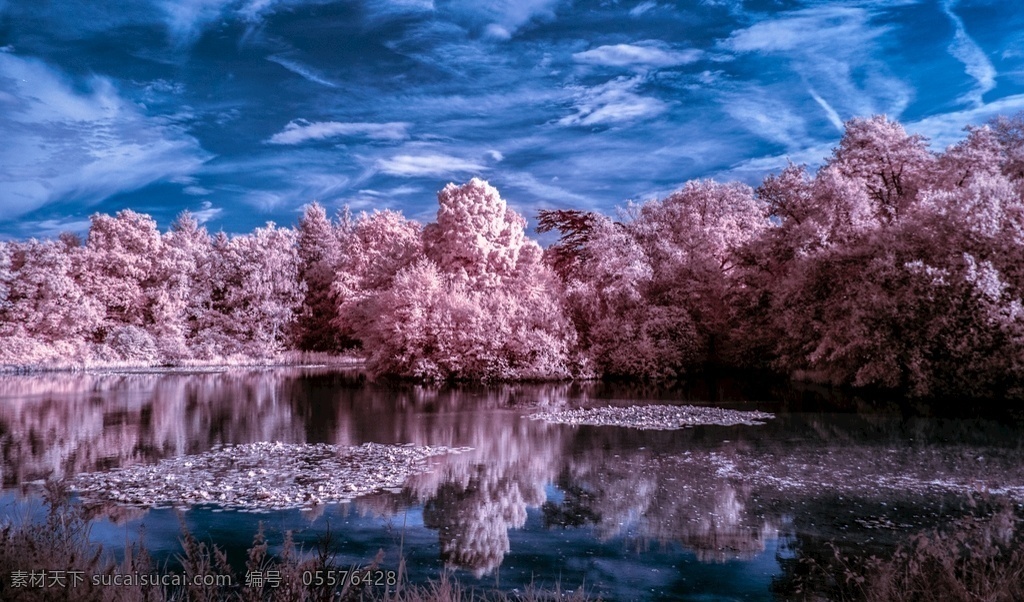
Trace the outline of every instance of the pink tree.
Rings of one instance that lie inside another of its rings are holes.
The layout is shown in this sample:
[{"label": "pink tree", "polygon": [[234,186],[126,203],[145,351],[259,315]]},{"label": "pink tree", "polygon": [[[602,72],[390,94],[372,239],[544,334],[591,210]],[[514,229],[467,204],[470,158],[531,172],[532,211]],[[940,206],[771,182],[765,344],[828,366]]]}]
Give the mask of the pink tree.
[{"label": "pink tree", "polygon": [[214,239],[211,272],[212,287],[210,308],[204,315],[195,343],[198,353],[206,358],[221,355],[241,355],[251,357],[270,357],[285,349],[304,294],[304,285],[299,278],[300,265],[294,230],[278,228],[271,222],[265,227],[255,229],[251,234],[228,237],[222,233]]},{"label": "pink tree", "polygon": [[[444,272],[465,281],[473,288],[498,287],[521,267],[541,257],[539,246],[525,237],[525,219],[509,208],[496,189],[483,180],[474,178],[462,186],[448,184],[438,195],[439,206],[436,222],[425,227],[423,237],[426,255]],[[521,262],[520,253],[526,253]]]},{"label": "pink tree", "polygon": [[921,135],[908,135],[898,122],[888,120],[885,116],[879,115],[866,119],[852,119],[845,124],[845,133],[827,164],[841,176],[853,180],[861,185],[870,199],[874,217],[879,223],[888,224],[898,220],[902,214],[915,200],[918,190],[925,184],[931,164],[935,160],[927,149],[926,141]]},{"label": "pink tree", "polygon": [[296,324],[296,344],[301,350],[332,351],[340,349],[343,342],[337,327],[337,308],[331,293],[340,257],[340,243],[337,231],[321,205],[315,202],[308,205],[298,228],[298,253],[301,264],[299,277],[307,289]]},{"label": "pink tree", "polygon": [[5,341],[0,347],[0,361],[20,364],[58,360],[68,361],[84,353],[84,345],[99,325],[102,317],[102,308],[84,292],[75,279],[76,265],[81,259],[81,249],[70,249],[61,241],[33,241],[5,245],[9,260],[6,282],[7,297],[0,310],[0,340]]},{"label": "pink tree", "polygon": [[12,283],[13,275],[11,262],[12,248],[11,244],[0,240],[0,316],[3,316],[5,311],[8,311],[10,306],[10,288]]},{"label": "pink tree", "polygon": [[356,313],[374,318],[358,321],[355,329],[376,372],[435,379],[503,379],[564,377],[571,371],[570,353],[575,339],[573,331],[561,308],[559,282],[543,262],[540,247],[525,237],[523,218],[511,210],[493,187],[476,178],[463,186],[449,185],[439,193],[438,221],[423,229],[425,257],[398,270],[383,288],[364,298]]},{"label": "pink tree", "polygon": [[211,295],[211,262],[212,244],[209,234],[187,210],[179,215],[162,238],[161,252],[157,262],[158,281],[159,285],[152,294],[151,312],[154,322],[152,328],[163,356],[170,359],[186,359],[193,355],[189,347],[197,332],[203,313],[209,308]]},{"label": "pink tree", "polygon": [[[747,280],[758,293],[751,322],[770,325],[777,367],[789,372],[837,383],[901,388],[917,395],[1009,396],[1008,381],[1020,380],[1024,345],[1021,334],[1019,260],[1024,222],[1021,200],[1014,186],[1000,172],[1000,155],[987,128],[970,129],[967,139],[934,158],[924,153],[919,140],[881,118],[856,122],[830,164],[815,177],[809,198],[818,206],[809,219],[783,218],[768,236],[750,247]],[[824,237],[804,236],[807,221],[817,222]],[[762,190],[773,197],[783,193],[770,178]]]},{"label": "pink tree", "polygon": [[399,212],[384,210],[368,214],[364,213],[353,223],[342,223],[339,228],[340,255],[330,293],[336,307],[334,324],[342,340],[358,340],[357,332],[376,319],[375,310],[369,309],[368,301],[376,295],[390,287],[397,273],[422,256],[423,243],[421,237],[422,227],[417,222],[405,219]]},{"label": "pink tree", "polygon": [[[735,320],[728,296],[736,277],[737,252],[745,245],[760,236],[769,225],[766,209],[749,187],[738,183],[721,183],[706,180],[688,182],[683,188],[662,200],[645,203],[633,211],[634,218],[627,227],[647,256],[652,270],[652,280],[645,293],[650,306],[663,308],[651,315],[659,330],[672,333],[692,332],[695,339],[684,344],[695,352],[688,361],[693,367],[708,361],[714,362],[727,361],[734,353],[731,338]],[[674,333],[669,339],[682,340]]]},{"label": "pink tree", "polygon": [[153,322],[147,313],[150,291],[155,282],[157,260],[161,252],[161,238],[155,222],[151,217],[124,209],[114,217],[100,214],[93,215],[85,249],[85,261],[80,275],[85,290],[105,308],[105,327],[108,331],[124,325],[145,326]]}]

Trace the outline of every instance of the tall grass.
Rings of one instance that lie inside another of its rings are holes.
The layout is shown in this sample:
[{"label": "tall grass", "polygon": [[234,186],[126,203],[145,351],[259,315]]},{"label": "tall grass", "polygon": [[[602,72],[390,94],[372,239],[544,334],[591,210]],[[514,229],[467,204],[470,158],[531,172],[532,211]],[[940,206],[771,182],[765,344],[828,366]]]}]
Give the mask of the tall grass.
[{"label": "tall grass", "polygon": [[1013,503],[1006,500],[984,500],[971,504],[974,513],[942,527],[914,535],[887,557],[871,556],[864,559],[834,543],[827,544],[832,553],[821,559],[809,559],[807,568],[793,592],[798,599],[819,600],[861,600],[869,602],[1018,602],[1024,600],[1024,519]]}]

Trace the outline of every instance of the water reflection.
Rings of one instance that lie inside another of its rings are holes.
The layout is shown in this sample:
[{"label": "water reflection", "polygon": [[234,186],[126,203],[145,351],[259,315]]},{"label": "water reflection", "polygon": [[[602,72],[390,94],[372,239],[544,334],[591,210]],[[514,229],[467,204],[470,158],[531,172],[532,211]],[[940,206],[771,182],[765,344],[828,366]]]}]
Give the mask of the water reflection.
[{"label": "water reflection", "polygon": [[[576,534],[576,540],[623,543],[631,551],[679,546],[706,564],[753,559],[776,547],[779,536],[798,527],[803,535],[827,523],[840,536],[859,521],[877,520],[877,503],[908,494],[927,497],[931,488],[944,493],[988,490],[1024,497],[1024,450],[1021,425],[1003,420],[912,418],[898,408],[841,413],[808,404],[806,393],[755,404],[741,401],[745,393],[733,385],[673,390],[641,384],[628,388],[597,383],[443,388],[368,382],[358,373],[334,373],[314,368],[201,373],[50,374],[0,377],[0,445],[4,488],[11,490],[36,480],[156,461],[167,457],[204,452],[216,444],[273,441],[356,445],[367,441],[474,447],[472,452],[448,458],[431,472],[411,478],[400,493],[379,493],[356,501],[356,509],[378,516],[394,516],[411,507],[422,507],[423,526],[435,532],[441,561],[479,576],[493,573],[513,551],[512,531],[526,528],[531,511],[543,517],[539,528]],[[551,425],[524,417],[538,407],[677,401],[690,398],[752,409],[798,408],[761,427],[701,427],[672,432]],[[918,512],[919,517],[889,523],[922,527],[941,519],[941,514]],[[125,520],[145,511],[114,506],[103,509],[111,518]],[[837,507],[850,515],[836,519]]]}]

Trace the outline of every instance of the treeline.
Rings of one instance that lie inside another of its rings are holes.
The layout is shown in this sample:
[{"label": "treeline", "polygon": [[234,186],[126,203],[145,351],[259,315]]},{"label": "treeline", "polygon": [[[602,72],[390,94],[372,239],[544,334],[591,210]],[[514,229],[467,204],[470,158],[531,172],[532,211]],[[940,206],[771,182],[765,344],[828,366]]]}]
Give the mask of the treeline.
[{"label": "treeline", "polygon": [[968,127],[965,139],[941,153],[929,152],[924,139],[881,116],[850,121],[838,146],[816,174],[793,164],[756,187],[700,179],[665,198],[624,207],[617,221],[597,213],[567,210],[541,211],[538,230],[561,232],[559,241],[544,251],[525,235],[525,219],[507,207],[495,189],[479,179],[441,190],[436,221],[424,226],[390,210],[332,219],[314,202],[295,229],[268,226],[240,236],[211,235],[186,213],[162,234],[151,218],[126,210],[114,216],[95,215],[85,243],[68,234],[57,240],[0,243],[0,364],[31,365],[113,362],[169,363],[272,357],[284,350],[339,351],[358,347],[373,372],[431,379],[531,379],[581,376],[674,377],[712,365],[761,368],[838,384],[897,388],[919,396],[1024,397],[1024,117],[1000,118],[983,127]]}]

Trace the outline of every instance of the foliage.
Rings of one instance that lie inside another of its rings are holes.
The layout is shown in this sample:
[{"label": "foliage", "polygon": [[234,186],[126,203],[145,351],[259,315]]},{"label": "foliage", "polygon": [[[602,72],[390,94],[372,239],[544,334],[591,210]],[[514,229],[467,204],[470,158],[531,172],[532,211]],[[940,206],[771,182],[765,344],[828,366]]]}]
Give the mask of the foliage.
[{"label": "foliage", "polygon": [[[507,207],[494,188],[476,178],[460,188],[451,184],[439,193],[438,220],[422,229],[424,257],[399,268],[402,262],[393,262],[395,274],[379,281],[388,283],[362,299],[355,313],[364,317],[356,323],[355,332],[368,356],[368,366],[375,372],[435,380],[456,379],[544,379],[569,377],[573,368],[570,356],[575,334],[560,305],[560,285],[550,268],[543,264],[540,246],[524,237],[525,220]],[[400,239],[404,226],[398,223],[400,235],[384,239]],[[399,257],[412,259],[413,255],[402,252]]]},{"label": "foliage", "polygon": [[852,119],[833,153],[816,172],[795,164],[765,178],[756,189],[735,182],[691,181],[666,197],[628,205],[617,221],[593,212],[569,209],[541,211],[538,232],[559,231],[560,239],[546,250],[528,237],[525,220],[488,183],[478,179],[441,189],[435,221],[424,225],[389,210],[331,219],[318,203],[309,204],[295,230],[270,224],[247,234],[210,236],[192,216],[184,214],[162,235],[150,217],[127,210],[93,217],[84,245],[75,236],[0,243],[0,364],[24,366],[271,360],[288,351],[334,352],[360,347],[372,372],[426,379],[524,379],[598,375],[670,379],[713,365],[767,367],[794,377],[846,385],[894,388],[916,396],[1024,398],[1024,115],[967,128],[965,138],[941,152],[930,152],[924,139],[883,116]]}]

